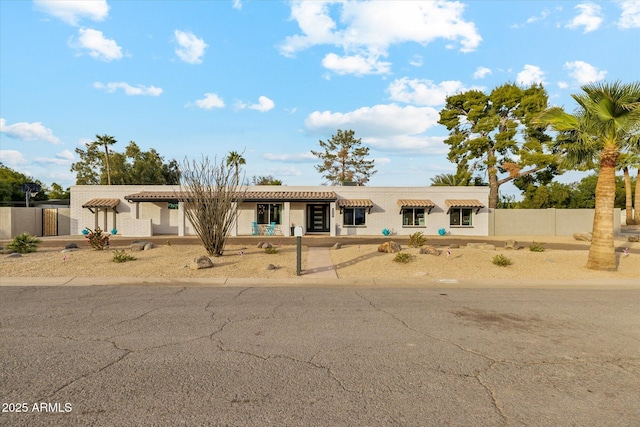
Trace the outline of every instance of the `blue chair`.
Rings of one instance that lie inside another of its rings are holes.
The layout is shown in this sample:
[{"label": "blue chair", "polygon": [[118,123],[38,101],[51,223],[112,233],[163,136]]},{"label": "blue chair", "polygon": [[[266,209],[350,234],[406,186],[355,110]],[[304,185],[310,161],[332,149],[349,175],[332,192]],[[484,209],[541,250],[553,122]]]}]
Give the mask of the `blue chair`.
[{"label": "blue chair", "polygon": [[271,223],[266,229],[265,234],[271,236],[275,235],[275,230],[276,224],[275,222],[271,222]]},{"label": "blue chair", "polygon": [[260,228],[257,223],[258,222],[252,222],[252,235],[254,235],[255,236],[260,234]]}]

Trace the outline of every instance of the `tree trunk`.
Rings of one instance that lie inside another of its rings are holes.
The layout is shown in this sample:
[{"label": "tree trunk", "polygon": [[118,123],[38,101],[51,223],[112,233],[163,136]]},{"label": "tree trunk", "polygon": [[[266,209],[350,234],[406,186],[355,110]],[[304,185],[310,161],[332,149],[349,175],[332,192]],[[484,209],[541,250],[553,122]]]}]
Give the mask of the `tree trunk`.
[{"label": "tree trunk", "polygon": [[107,171],[108,185],[111,185],[111,176],[109,158],[108,151],[108,147],[106,143],[105,144],[105,155]]},{"label": "tree trunk", "polygon": [[637,171],[635,186],[634,217],[634,223],[640,225],[640,166]]},{"label": "tree trunk", "polygon": [[489,190],[490,188],[489,197],[489,209],[496,209],[498,204],[499,197],[498,188],[499,188],[497,176],[497,170],[493,167],[489,167],[488,170]]},{"label": "tree trunk", "polygon": [[592,239],[589,252],[587,268],[597,270],[603,270],[612,271],[617,269],[614,242],[614,213],[615,191],[615,170],[618,152],[615,148],[605,147],[602,154],[596,189],[595,211],[592,234]]},{"label": "tree trunk", "polygon": [[628,168],[626,165],[623,169],[625,186],[625,203],[626,221],[626,225],[633,225],[634,223],[633,213],[632,192],[632,186],[631,179]]}]

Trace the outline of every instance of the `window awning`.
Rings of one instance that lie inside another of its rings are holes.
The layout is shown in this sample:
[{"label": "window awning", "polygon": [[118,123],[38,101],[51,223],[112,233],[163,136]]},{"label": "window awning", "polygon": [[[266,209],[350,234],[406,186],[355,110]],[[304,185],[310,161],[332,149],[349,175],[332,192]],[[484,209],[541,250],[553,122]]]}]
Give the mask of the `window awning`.
[{"label": "window awning", "polygon": [[369,199],[339,199],[336,203],[342,213],[344,207],[351,208],[367,208],[370,213],[372,207],[374,206],[372,201]]},{"label": "window awning", "polygon": [[445,203],[448,209],[447,212],[448,214],[452,208],[475,208],[477,213],[481,209],[485,207],[483,203],[476,199],[446,199]]},{"label": "window awning", "polygon": [[109,208],[117,213],[117,207],[120,203],[120,199],[116,198],[94,198],[83,204],[82,207],[89,209],[94,214],[94,209],[101,208]]},{"label": "window awning", "polygon": [[[428,199],[400,199],[396,202],[400,208],[423,208],[427,209],[428,215],[436,205],[432,201]],[[401,211],[400,213],[402,213],[402,209]]]},{"label": "window awning", "polygon": [[[245,202],[257,202],[261,201],[265,202],[282,201],[296,202],[297,201],[334,201],[338,198],[335,192],[313,192],[291,191],[248,191],[243,193],[238,193],[239,197]],[[124,198],[130,202],[162,202],[177,203],[179,199],[185,199],[185,192],[171,191],[145,191],[128,195]]]}]

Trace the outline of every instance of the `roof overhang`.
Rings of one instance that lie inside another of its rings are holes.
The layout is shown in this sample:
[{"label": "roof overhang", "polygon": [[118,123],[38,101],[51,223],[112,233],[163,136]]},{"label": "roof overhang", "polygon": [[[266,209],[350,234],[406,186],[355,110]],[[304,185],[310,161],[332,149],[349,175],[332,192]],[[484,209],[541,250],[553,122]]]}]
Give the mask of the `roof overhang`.
[{"label": "roof overhang", "polygon": [[447,207],[447,213],[449,213],[452,208],[470,208],[475,209],[477,214],[482,208],[486,207],[478,199],[446,199],[445,203]]},{"label": "roof overhang", "polygon": [[400,212],[401,214],[403,208],[423,208],[427,210],[427,214],[430,214],[431,210],[437,206],[431,200],[427,199],[400,199],[396,202],[401,209]]},{"label": "roof overhang", "polygon": [[337,207],[339,207],[341,214],[345,208],[366,208],[370,214],[370,212],[374,205],[370,199],[338,199],[337,202]]},{"label": "roof overhang", "polygon": [[[321,201],[328,202],[335,201],[337,197],[336,193],[332,191],[328,192],[279,191],[249,191],[237,193],[236,199],[242,202],[314,202]],[[175,203],[189,199],[189,192],[169,191],[144,191],[137,193],[128,195],[124,198],[129,202],[164,202]]]},{"label": "roof overhang", "polygon": [[89,209],[93,213],[95,213],[94,209],[104,208],[111,209],[117,213],[118,213],[117,208],[121,200],[117,198],[94,198],[83,204],[82,207]]}]

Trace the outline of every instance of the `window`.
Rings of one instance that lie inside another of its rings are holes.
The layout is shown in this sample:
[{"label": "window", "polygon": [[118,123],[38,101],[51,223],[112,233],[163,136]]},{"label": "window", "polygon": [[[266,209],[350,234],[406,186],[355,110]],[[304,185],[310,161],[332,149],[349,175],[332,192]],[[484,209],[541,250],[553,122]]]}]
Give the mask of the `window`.
[{"label": "window", "polygon": [[425,226],[425,208],[402,208],[402,221],[403,226]]},{"label": "window", "polygon": [[357,226],[366,225],[366,208],[357,207],[353,208],[344,207],[343,210],[343,225],[348,226]]},{"label": "window", "polygon": [[450,226],[472,226],[472,208],[450,208]]},{"label": "window", "polygon": [[257,224],[269,224],[273,222],[279,225],[283,224],[282,223],[282,218],[283,204],[257,204]]}]

